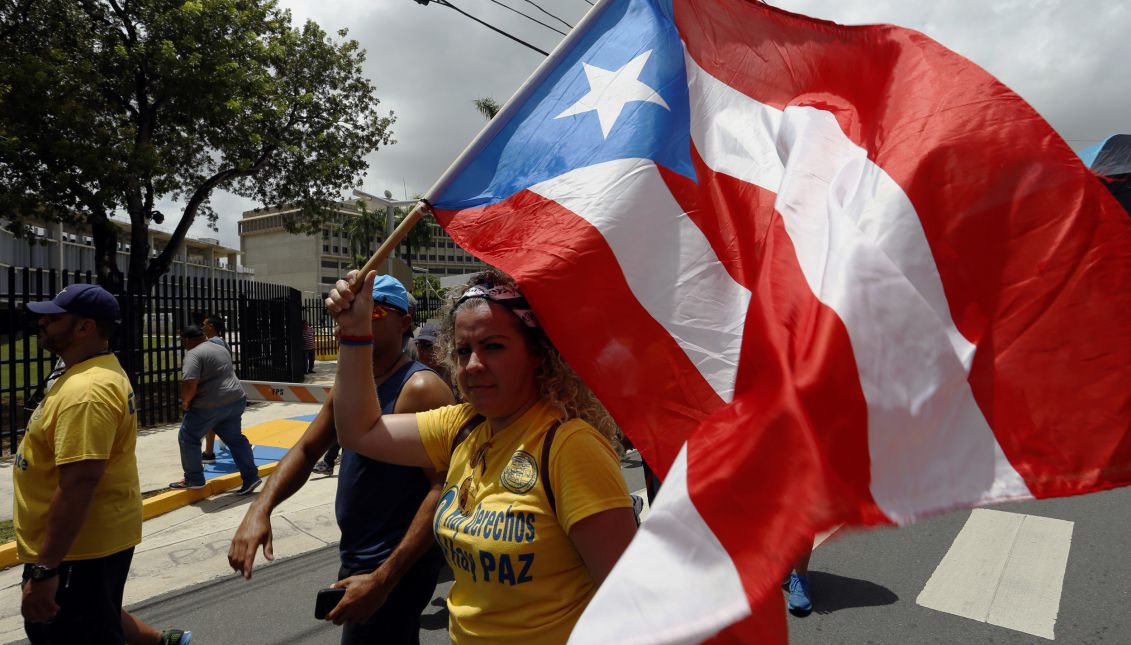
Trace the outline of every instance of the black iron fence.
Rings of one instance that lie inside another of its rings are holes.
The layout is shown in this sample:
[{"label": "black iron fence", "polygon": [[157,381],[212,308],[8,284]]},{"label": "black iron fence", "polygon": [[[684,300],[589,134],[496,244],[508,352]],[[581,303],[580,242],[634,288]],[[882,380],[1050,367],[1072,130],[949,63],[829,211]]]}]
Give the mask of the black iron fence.
[{"label": "black iron fence", "polygon": [[[309,298],[302,301],[302,319],[312,325],[314,332],[316,357],[320,360],[335,360],[338,352],[338,343],[334,333],[334,321],[325,308],[324,300],[320,298]],[[413,315],[414,325],[419,326],[429,319],[438,318],[441,312],[444,300],[438,296],[417,297],[417,305]]]},{"label": "black iron fence", "polygon": [[[303,381],[302,304],[298,290],[285,286],[241,280],[164,277],[148,294],[132,299],[119,295],[124,320],[111,345],[132,382],[138,402],[139,423],[144,426],[174,421],[180,418],[179,387],[182,354],[179,333],[186,324],[199,324],[207,314],[219,315],[226,323],[225,339],[231,348],[237,373],[241,379],[298,382]],[[0,399],[0,437],[6,437],[0,452],[15,450],[26,416],[24,406],[54,366],[55,357],[38,345],[36,319],[25,312],[25,303],[48,299],[68,284],[94,282],[91,272],[74,272],[10,267],[0,273]]]},{"label": "black iron fence", "polygon": [[321,360],[335,360],[338,352],[338,343],[334,333],[334,322],[325,307],[324,300],[319,298],[309,298],[303,300],[302,309],[302,319],[311,325],[314,331],[316,359]]},{"label": "black iron fence", "polygon": [[430,319],[439,318],[444,302],[444,300],[438,296],[429,294],[417,298],[417,306],[413,316],[415,325],[420,325]]}]

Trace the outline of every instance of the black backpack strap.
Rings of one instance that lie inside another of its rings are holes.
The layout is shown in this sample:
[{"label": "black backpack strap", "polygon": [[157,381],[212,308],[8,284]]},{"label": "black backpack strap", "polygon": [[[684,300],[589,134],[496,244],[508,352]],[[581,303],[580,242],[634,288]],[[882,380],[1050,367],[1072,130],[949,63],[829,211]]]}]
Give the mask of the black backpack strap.
[{"label": "black backpack strap", "polygon": [[540,475],[551,511],[556,517],[556,501],[550,480],[549,473],[550,450],[557,431],[561,424],[560,419],[548,430],[544,438],[541,452],[540,471]]},{"label": "black backpack strap", "polygon": [[459,430],[453,439],[449,456],[453,455],[458,446],[467,438],[473,429],[479,425],[486,419],[482,414],[476,414],[465,423]]}]

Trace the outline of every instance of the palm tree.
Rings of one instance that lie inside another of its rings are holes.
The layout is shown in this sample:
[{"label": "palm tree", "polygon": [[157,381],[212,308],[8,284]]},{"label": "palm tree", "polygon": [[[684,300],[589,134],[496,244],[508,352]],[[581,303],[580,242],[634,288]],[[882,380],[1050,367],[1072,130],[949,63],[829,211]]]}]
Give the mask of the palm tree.
[{"label": "palm tree", "polygon": [[[433,238],[431,228],[433,221],[431,215],[425,211],[424,216],[410,230],[401,244],[405,252],[405,260],[411,272],[412,264],[412,258],[414,251],[425,249],[431,246]],[[411,210],[407,208],[397,208],[394,212],[395,221],[398,226]]]},{"label": "palm tree", "polygon": [[502,107],[492,98],[488,97],[473,99],[473,103],[478,111],[488,120],[493,119]]},{"label": "palm tree", "polygon": [[358,268],[364,265],[375,249],[375,241],[377,236],[385,233],[385,214],[384,210],[369,211],[362,199],[356,202],[358,210],[358,216],[347,218],[343,224],[343,228],[349,242],[349,252]]}]

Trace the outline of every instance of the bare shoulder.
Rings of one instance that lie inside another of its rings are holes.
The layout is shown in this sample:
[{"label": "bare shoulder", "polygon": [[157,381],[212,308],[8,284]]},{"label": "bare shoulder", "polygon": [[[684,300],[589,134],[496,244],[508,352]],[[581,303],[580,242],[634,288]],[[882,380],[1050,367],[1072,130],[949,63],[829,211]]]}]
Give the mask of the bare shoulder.
[{"label": "bare shoulder", "polygon": [[404,385],[398,398],[395,413],[409,413],[420,412],[455,403],[451,391],[447,384],[435,373],[429,370],[415,372]]}]

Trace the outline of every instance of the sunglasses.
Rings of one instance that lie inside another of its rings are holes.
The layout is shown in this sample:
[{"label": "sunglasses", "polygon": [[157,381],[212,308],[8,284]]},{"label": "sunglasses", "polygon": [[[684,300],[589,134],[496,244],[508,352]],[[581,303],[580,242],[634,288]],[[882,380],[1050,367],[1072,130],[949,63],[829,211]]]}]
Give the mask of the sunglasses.
[{"label": "sunglasses", "polygon": [[381,305],[374,305],[372,312],[372,320],[377,320],[382,319],[390,315],[403,315],[405,314],[396,308],[388,307]]}]

